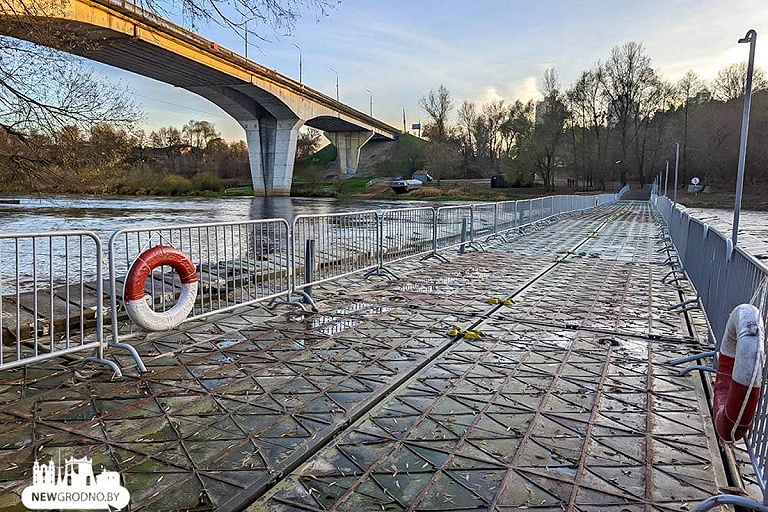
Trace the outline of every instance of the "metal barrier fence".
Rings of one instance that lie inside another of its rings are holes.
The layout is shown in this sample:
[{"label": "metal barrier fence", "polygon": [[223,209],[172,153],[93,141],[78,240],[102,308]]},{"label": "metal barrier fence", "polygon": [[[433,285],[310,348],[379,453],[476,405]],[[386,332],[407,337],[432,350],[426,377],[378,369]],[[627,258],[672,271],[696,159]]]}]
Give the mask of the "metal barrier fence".
[{"label": "metal barrier fence", "polygon": [[537,222],[543,219],[543,204],[542,199],[539,198],[530,200],[530,211],[531,217],[529,222]]},{"label": "metal barrier fence", "polygon": [[304,290],[314,285],[357,273],[378,269],[381,243],[380,214],[374,210],[348,213],[316,215],[299,215],[294,219],[292,228],[293,246],[291,263],[294,290]]},{"label": "metal barrier fence", "polygon": [[471,242],[473,219],[473,210],[471,205],[453,206],[441,207],[437,209],[433,244],[435,252],[455,247],[465,246]]},{"label": "metal barrier fence", "polygon": [[27,234],[0,234],[0,369],[8,369],[83,350],[92,350],[94,354],[86,359],[107,364],[119,375],[120,371],[115,364],[103,358],[104,345],[103,334],[103,292],[101,254],[101,242],[94,233],[86,231],[67,231]]},{"label": "metal barrier fence", "polygon": [[518,201],[505,201],[496,203],[496,234],[503,233],[515,229],[519,224]]},{"label": "metal barrier fence", "polygon": [[[299,215],[291,225],[284,219],[127,229],[112,234],[108,246],[109,276],[102,275],[102,244],[96,235],[86,231],[0,235],[0,369],[5,369],[80,350],[93,349],[96,357],[87,358],[108,364],[119,375],[118,365],[103,358],[105,346],[125,348],[134,357],[141,372],[145,369],[135,348],[120,342],[120,328],[125,312],[122,293],[129,268],[145,250],[158,245],[172,246],[186,254],[194,266],[199,285],[189,319],[196,319],[263,301],[300,295],[311,304],[311,286],[361,272],[393,274],[384,266],[410,258],[438,256],[441,251],[479,246],[480,237],[490,238],[555,215],[591,207],[608,198],[617,199],[618,195],[598,196],[558,196],[528,200],[455,206],[411,208],[323,215]],[[143,286],[150,312],[167,312],[175,305],[182,291],[182,282],[173,267],[163,265],[153,269]],[[103,338],[105,316],[110,322],[111,337]],[[108,295],[109,309],[102,305]],[[110,285],[104,291],[104,277]]]},{"label": "metal barrier fence", "polygon": [[[198,224],[169,227],[126,229],[113,234],[109,242],[109,268],[111,312],[120,311],[118,293],[122,294],[126,274],[132,263],[145,251],[155,245],[173,246],[188,255],[195,267],[199,281],[196,300],[189,318],[200,318],[246,305],[287,295],[291,289],[290,275],[289,226],[285,219],[269,219],[242,222]],[[181,281],[177,273],[170,267],[164,265],[154,269],[143,287],[150,298],[152,311],[167,312],[175,303],[181,292]],[[118,343],[118,314],[112,314],[112,344]]]},{"label": "metal barrier fence", "polygon": [[434,249],[433,240],[435,221],[437,213],[433,207],[423,207],[421,208],[393,209],[383,211],[381,215],[381,242],[379,254],[379,267],[409,258],[414,258],[428,254]]},{"label": "metal barrier fence", "polygon": [[[730,313],[737,305],[753,302],[756,295],[762,291],[763,297],[768,291],[768,268],[739,247],[733,247],[729,238],[678,208],[666,197],[652,196],[652,202],[667,224],[671,239],[676,249],[680,265],[696,291],[699,303],[706,313],[711,330],[710,335],[715,341],[718,349]],[[767,386],[763,385],[753,427],[744,440],[756,474],[757,483],[763,494],[761,503],[742,496],[719,495],[706,500],[693,510],[700,511],[708,510],[720,504],[732,504],[755,510],[768,510],[768,401]],[[762,304],[753,304],[760,307],[764,319],[768,318],[768,305],[763,299]],[[763,365],[763,382],[768,381],[768,366]]]},{"label": "metal barrier fence", "polygon": [[472,219],[470,240],[477,240],[483,237],[489,237],[497,233],[498,228],[497,215],[498,204],[494,203],[488,204],[476,204],[472,205]]}]

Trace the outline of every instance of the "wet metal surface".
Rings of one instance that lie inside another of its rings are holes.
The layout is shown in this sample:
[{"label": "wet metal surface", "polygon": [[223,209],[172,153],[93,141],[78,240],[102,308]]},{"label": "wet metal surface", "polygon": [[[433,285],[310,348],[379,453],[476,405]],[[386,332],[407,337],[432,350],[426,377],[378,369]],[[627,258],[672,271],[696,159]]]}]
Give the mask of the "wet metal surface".
[{"label": "wet metal surface", "polygon": [[695,350],[695,343],[705,340],[704,320],[693,310],[687,318],[666,308],[681,301],[679,289],[662,283],[664,255],[656,252],[656,228],[646,203],[620,205],[570,217],[531,233],[485,244],[486,252],[449,253],[450,263],[410,261],[393,267],[400,280],[348,278],[314,289],[322,314],[308,315],[286,307],[245,309],[236,314],[187,324],[180,330],[161,335],[125,334],[139,348],[151,372],[145,375],[130,372],[114,383],[105,372],[47,364],[3,373],[0,377],[0,510],[22,510],[18,495],[31,481],[32,462],[59,454],[92,457],[95,465],[120,472],[131,495],[131,510],[228,510],[252,505],[251,510],[554,510],[613,511],[682,510],[726,485],[699,374],[681,376],[664,362]]}]

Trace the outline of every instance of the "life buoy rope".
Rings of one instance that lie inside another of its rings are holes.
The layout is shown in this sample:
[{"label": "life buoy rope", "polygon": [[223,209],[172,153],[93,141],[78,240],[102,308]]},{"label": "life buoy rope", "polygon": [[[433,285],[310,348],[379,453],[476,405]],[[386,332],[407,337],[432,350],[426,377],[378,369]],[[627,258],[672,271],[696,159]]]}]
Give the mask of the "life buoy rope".
[{"label": "life buoy rope", "polygon": [[752,424],[760,396],[764,359],[764,335],[760,310],[755,305],[743,304],[736,307],[729,316],[719,353],[713,403],[715,427],[719,436],[726,442],[734,442],[746,435]]},{"label": "life buoy rope", "polygon": [[[146,330],[152,331],[169,330],[179,325],[191,312],[196,299],[198,287],[198,278],[194,264],[185,253],[173,247],[158,245],[143,252],[133,263],[126,278],[123,295],[127,312],[132,321]],[[167,265],[173,268],[178,274],[181,281],[181,289],[178,299],[172,308],[163,312],[155,312],[145,298],[145,282],[154,268]]]}]

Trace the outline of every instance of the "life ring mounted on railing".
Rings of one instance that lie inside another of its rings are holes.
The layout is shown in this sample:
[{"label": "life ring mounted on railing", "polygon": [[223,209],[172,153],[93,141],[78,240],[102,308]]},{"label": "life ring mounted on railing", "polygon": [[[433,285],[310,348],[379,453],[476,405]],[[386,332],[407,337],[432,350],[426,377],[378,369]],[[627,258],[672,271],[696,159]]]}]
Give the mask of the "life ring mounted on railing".
[{"label": "life ring mounted on railing", "polygon": [[[140,254],[131,266],[126,278],[123,295],[128,315],[134,323],[146,330],[153,331],[170,330],[179,325],[189,314],[192,310],[197,297],[198,283],[198,278],[194,264],[186,254],[174,247],[159,245],[147,250]],[[161,312],[154,311],[145,298],[144,283],[154,269],[164,265],[172,267],[178,274],[181,281],[181,291],[173,307],[167,311]]]},{"label": "life ring mounted on railing", "polygon": [[752,425],[760,396],[764,359],[764,335],[760,310],[755,305],[743,304],[734,308],[729,317],[719,352],[713,402],[713,414],[717,433],[725,442],[734,442],[744,437]]}]

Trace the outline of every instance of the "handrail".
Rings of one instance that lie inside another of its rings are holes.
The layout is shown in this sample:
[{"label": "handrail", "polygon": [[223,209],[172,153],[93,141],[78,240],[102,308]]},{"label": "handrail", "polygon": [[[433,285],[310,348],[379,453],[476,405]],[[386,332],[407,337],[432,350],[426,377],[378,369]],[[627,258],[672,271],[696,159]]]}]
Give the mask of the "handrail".
[{"label": "handrail", "polygon": [[[738,246],[734,248],[726,236],[690,215],[664,196],[658,196],[654,191],[650,201],[666,224],[676,255],[670,262],[680,266],[697,294],[697,302],[706,314],[710,331],[709,336],[715,340],[715,366],[717,363],[717,354],[730,313],[738,304],[751,303],[762,288],[768,286],[768,267]],[[768,394],[764,385],[761,390],[755,423],[744,439],[762,496],[762,502],[743,497],[735,497],[721,494],[710,498],[699,504],[693,511],[702,512],[721,504],[734,504],[754,510],[768,511]],[[761,309],[762,318],[768,317],[768,302],[755,304]],[[768,377],[768,367],[763,367],[763,383]],[[703,353],[698,358],[706,357]]]}]

